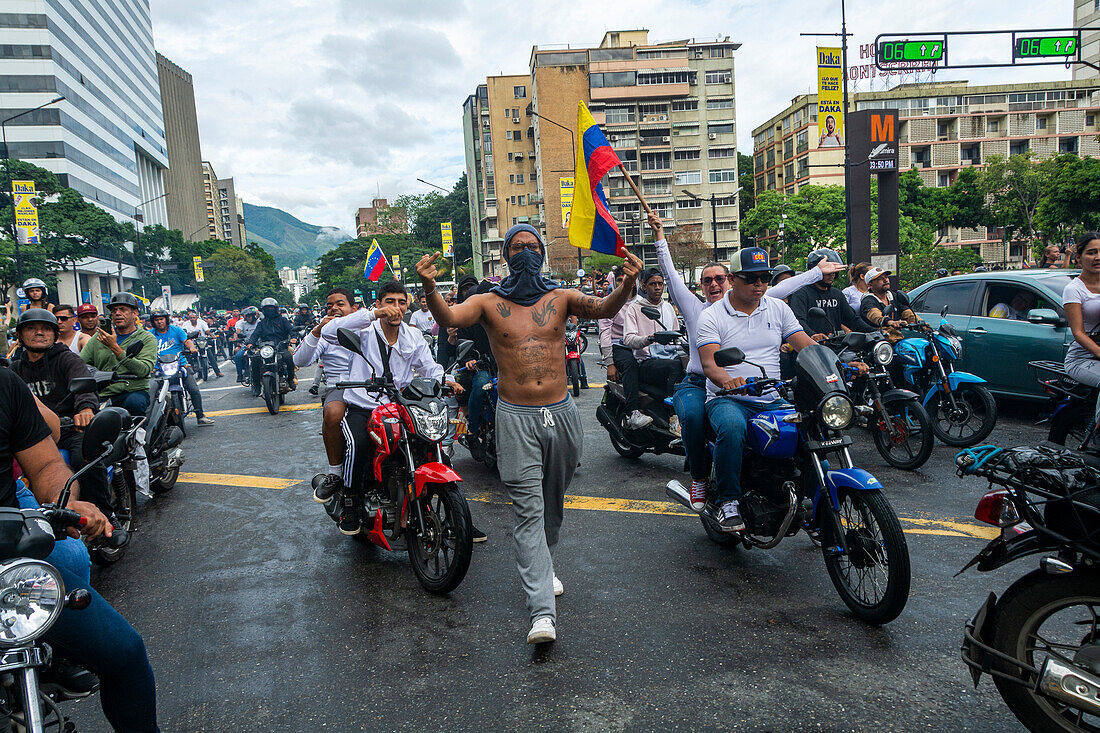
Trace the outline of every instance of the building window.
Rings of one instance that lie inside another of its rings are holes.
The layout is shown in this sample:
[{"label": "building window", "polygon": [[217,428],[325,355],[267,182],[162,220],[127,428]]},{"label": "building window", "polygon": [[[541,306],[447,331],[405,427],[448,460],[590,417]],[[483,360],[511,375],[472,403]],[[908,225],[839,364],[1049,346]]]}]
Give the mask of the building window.
[{"label": "building window", "polygon": [[987,120],[986,129],[987,132],[999,132],[999,124],[997,120]]},{"label": "building window", "polygon": [[512,137],[512,131],[510,130],[506,130],[506,139],[511,141]]},{"label": "building window", "polygon": [[514,154],[510,152],[508,154],[508,161],[511,162],[512,162],[514,158]]},{"label": "building window", "polygon": [[702,207],[702,201],[698,199],[678,199],[676,202],[676,209],[694,209]]},{"label": "building window", "polygon": [[1059,153],[1071,153],[1076,154],[1078,151],[1078,137],[1067,137],[1065,138],[1061,138],[1059,144]]},{"label": "building window", "polygon": [[517,204],[521,206],[527,206],[527,199],[526,195],[521,195],[517,197]]},{"label": "building window", "polygon": [[513,94],[515,99],[521,99],[526,98],[526,88],[525,84],[520,86],[513,86]]},{"label": "building window", "polygon": [[637,78],[637,85],[679,84],[688,84],[691,80],[692,72],[639,72]]},{"label": "building window", "polygon": [[1045,130],[1047,127],[1047,119],[1043,117],[1039,117],[1036,121],[1036,125],[1037,129],[1041,130]]},{"label": "building window", "polygon": [[605,122],[608,124],[620,124],[634,122],[636,118],[635,115],[635,109],[632,107],[609,107],[605,108]]},{"label": "building window", "polygon": [[707,125],[707,130],[708,134],[734,134],[734,122],[730,122],[712,123]]},{"label": "building window", "polygon": [[590,74],[590,85],[592,88],[636,86],[636,71],[627,71],[625,72],[619,72],[597,73]]},{"label": "building window", "polygon": [[938,177],[938,187],[949,187],[950,185],[949,174],[945,173],[941,173]]},{"label": "building window", "polygon": [[685,171],[675,173],[675,185],[682,185],[701,184],[701,172],[697,170],[695,171]]},{"label": "building window", "polygon": [[674,151],[674,160],[680,161],[681,160],[696,160],[700,158],[700,151],[697,149],[691,149],[687,150],[678,150]]},{"label": "building window", "polygon": [[[1085,116],[1085,126],[1093,126],[1095,121],[1094,115],[1090,114]],[[1098,3],[1100,0],[1097,0]]]},{"label": "building window", "polygon": [[668,170],[671,166],[671,158],[669,153],[642,153],[640,161],[641,163],[641,170]]},{"label": "building window", "polygon": [[720,169],[710,171],[709,176],[709,183],[734,182],[737,180],[736,170],[732,169]]},{"label": "building window", "polygon": [[509,183],[515,184],[515,174],[509,174]]},{"label": "building window", "polygon": [[732,71],[728,70],[722,70],[720,71],[707,71],[705,74],[705,84],[728,84],[732,83]]},{"label": "building window", "polygon": [[732,158],[736,156],[736,149],[732,147],[721,147],[717,148],[710,148],[708,152],[708,157],[712,159],[719,158]]},{"label": "building window", "polygon": [[672,131],[674,136],[689,136],[698,135],[700,129],[699,125],[678,125],[674,127]]},{"label": "building window", "polygon": [[681,100],[673,101],[671,105],[672,111],[694,111],[698,109],[698,99],[691,99],[689,100]]},{"label": "building window", "polygon": [[524,182],[524,174],[521,173],[516,175],[516,183],[517,185],[525,183]]},{"label": "building window", "polygon": [[706,105],[707,110],[729,109],[733,109],[734,105],[732,98],[726,98],[722,99],[708,99]]},{"label": "building window", "polygon": [[709,50],[710,54],[710,58],[723,58],[725,55],[725,47],[711,47]]}]

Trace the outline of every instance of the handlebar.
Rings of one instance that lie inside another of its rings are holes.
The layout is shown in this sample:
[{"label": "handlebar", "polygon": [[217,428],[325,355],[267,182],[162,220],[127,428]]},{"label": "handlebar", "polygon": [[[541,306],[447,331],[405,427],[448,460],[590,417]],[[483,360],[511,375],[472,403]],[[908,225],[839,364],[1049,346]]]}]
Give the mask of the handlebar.
[{"label": "handlebar", "polygon": [[748,377],[744,386],[731,389],[721,389],[716,392],[716,396],[726,396],[745,393],[755,396],[761,396],[763,392],[770,390],[784,383],[781,379],[770,378]]}]

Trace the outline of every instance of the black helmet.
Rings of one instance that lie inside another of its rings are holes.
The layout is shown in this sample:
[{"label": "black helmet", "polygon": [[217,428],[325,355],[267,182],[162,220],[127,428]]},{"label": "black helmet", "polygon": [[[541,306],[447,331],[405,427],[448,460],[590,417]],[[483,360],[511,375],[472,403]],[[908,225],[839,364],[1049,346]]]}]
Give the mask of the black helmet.
[{"label": "black helmet", "polygon": [[937,269],[935,274],[936,278],[940,278],[947,277],[949,273],[947,269],[943,268]]},{"label": "black helmet", "polygon": [[48,310],[40,308],[30,308],[23,312],[18,319],[16,329],[17,331],[25,325],[33,323],[45,323],[53,327],[56,333],[59,327],[57,317]]},{"label": "black helmet", "polygon": [[140,304],[137,298],[129,292],[118,292],[112,296],[108,305],[108,310],[114,306],[121,305],[126,305],[136,310],[140,310]]},{"label": "black helmet", "polygon": [[158,308],[151,311],[150,316],[150,320],[160,317],[163,317],[170,320],[170,315],[169,311],[163,308]]},{"label": "black helmet", "polygon": [[826,260],[840,264],[844,262],[840,254],[834,250],[826,248],[820,248],[809,253],[807,257],[807,269],[817,266],[822,260]]},{"label": "black helmet", "polygon": [[780,277],[785,274],[793,274],[793,269],[787,265],[781,264],[775,267],[773,274],[768,285],[775,285]]},{"label": "black helmet", "polygon": [[29,278],[23,283],[22,287],[24,294],[28,288],[41,288],[43,291],[43,296],[45,296],[47,292],[47,286],[41,279],[35,278]]}]

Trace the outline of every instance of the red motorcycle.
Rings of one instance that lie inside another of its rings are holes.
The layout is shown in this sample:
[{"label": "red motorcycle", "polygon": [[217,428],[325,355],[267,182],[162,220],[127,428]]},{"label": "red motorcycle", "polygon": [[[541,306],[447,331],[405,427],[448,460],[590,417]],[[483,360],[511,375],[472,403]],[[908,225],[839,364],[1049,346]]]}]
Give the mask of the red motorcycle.
[{"label": "red motorcycle", "polygon": [[[418,378],[402,389],[397,389],[387,368],[383,376],[360,382],[337,382],[336,387],[342,389],[360,388],[387,396],[390,402],[373,409],[368,430],[375,451],[363,475],[348,477],[348,485],[361,492],[363,499],[363,532],[356,536],[391,551],[393,541],[404,536],[414,572],[422,586],[431,593],[445,594],[457,587],[466,575],[472,556],[472,523],[467,502],[457,485],[462,479],[450,466],[444,464],[441,443],[448,433],[450,422],[445,398],[450,390],[432,380]],[[350,330],[341,328],[337,331],[339,344],[362,357],[359,338]],[[325,506],[333,519],[339,522],[340,504],[338,495]]]},{"label": "red motorcycle", "polygon": [[579,327],[577,323],[567,323],[565,335],[566,361],[566,371],[568,380],[571,384],[574,398],[579,396],[582,386],[582,382],[586,382],[582,375],[581,355],[587,345],[587,341],[583,335],[579,333]]}]

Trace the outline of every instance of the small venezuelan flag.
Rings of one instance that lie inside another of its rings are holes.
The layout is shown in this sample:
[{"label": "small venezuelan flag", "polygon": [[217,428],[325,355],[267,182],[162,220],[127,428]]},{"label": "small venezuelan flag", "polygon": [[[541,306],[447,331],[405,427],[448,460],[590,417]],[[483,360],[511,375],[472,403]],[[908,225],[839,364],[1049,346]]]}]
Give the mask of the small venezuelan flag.
[{"label": "small venezuelan flag", "polygon": [[368,251],[364,271],[364,277],[370,281],[377,282],[383,273],[387,264],[387,260],[381,248],[378,244],[376,239],[372,239],[371,245]]},{"label": "small venezuelan flag", "polygon": [[624,257],[626,253],[625,243],[609,210],[607,200],[600,182],[607,172],[622,164],[583,101],[578,104],[578,126],[574,196],[570,216],[568,232],[570,243],[577,248]]}]

